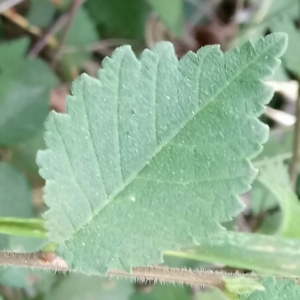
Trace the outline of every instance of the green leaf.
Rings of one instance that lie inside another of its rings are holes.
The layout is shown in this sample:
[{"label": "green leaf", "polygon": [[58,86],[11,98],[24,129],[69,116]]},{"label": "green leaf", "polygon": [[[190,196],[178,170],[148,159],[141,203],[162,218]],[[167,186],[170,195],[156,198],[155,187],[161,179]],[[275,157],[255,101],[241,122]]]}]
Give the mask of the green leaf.
[{"label": "green leaf", "polygon": [[275,20],[281,17],[285,17],[296,20],[296,19],[299,15],[299,13],[300,5],[298,0],[288,0],[284,1],[280,0],[273,0],[273,2],[271,6],[270,5],[270,9],[265,18],[262,22],[267,23],[268,25]]},{"label": "green leaf", "polygon": [[71,268],[88,273],[104,273],[112,269],[130,270],[132,266],[141,266],[162,262],[162,251],[194,245],[210,235],[225,230],[219,223],[228,221],[242,210],[243,206],[237,196],[248,189],[256,173],[248,160],[261,150],[261,143],[267,140],[268,128],[257,119],[274,92],[261,81],[272,75],[286,44],[286,35],[274,34],[260,40],[254,45],[249,42],[240,48],[223,54],[218,46],[204,47],[196,53],[190,53],[178,62],[172,45],[167,42],[159,43],[153,51],[145,50],[139,62],[128,45],[117,49],[111,58],[105,58],[98,80],[84,75],[73,84],[73,96],[68,99],[68,114],[51,113],[47,123],[46,143],[48,150],[38,153],[38,163],[41,167],[40,174],[47,180],[45,200],[50,209],[45,215],[50,240],[58,244],[58,253],[67,261]]},{"label": "green leaf", "polygon": [[145,26],[150,9],[148,3],[144,0],[108,0],[90,0],[85,2],[85,6],[92,18],[97,24],[100,30],[101,36],[105,37],[128,38],[144,40],[145,30]]},{"label": "green leaf", "polygon": [[272,21],[270,28],[273,32],[282,31],[288,34],[289,38],[289,43],[285,54],[282,59],[284,65],[291,71],[299,77],[300,77],[300,59],[298,54],[300,47],[300,31],[295,27],[294,20],[284,15],[285,16],[280,16]]},{"label": "green leaf", "polygon": [[0,217],[17,217],[21,218],[32,217],[34,213],[32,202],[32,193],[31,188],[28,182],[22,173],[7,163],[1,162],[0,165],[0,188],[1,192],[0,197]]},{"label": "green leaf", "polygon": [[275,278],[264,278],[259,282],[265,287],[265,291],[257,291],[252,293],[248,295],[242,295],[238,298],[241,300],[269,300],[278,299],[296,300],[300,299],[300,288],[297,284],[295,280],[280,280],[276,281]]},{"label": "green leaf", "polygon": [[171,2],[168,0],[148,0],[149,2],[155,10],[167,27],[175,33],[180,36],[183,34],[184,17],[183,10],[183,0],[174,0]]},{"label": "green leaf", "polygon": [[5,71],[9,70],[15,65],[19,65],[22,61],[25,55],[30,42],[29,39],[25,38],[21,38],[17,40],[15,40],[12,42],[1,43],[0,46],[0,57],[2,58],[0,62],[0,69],[1,73],[0,74]]},{"label": "green leaf", "polygon": [[[269,140],[264,146],[263,150],[254,160],[254,166],[262,170],[267,164],[289,161],[292,156],[293,150],[294,130],[294,126],[283,128],[272,131]],[[268,210],[274,208],[278,203],[277,197],[257,179],[253,183],[251,192],[252,194],[252,214],[257,215],[263,210]],[[258,231],[265,234],[273,234],[277,231],[281,221],[281,211],[264,219]]]},{"label": "green leaf", "polygon": [[103,279],[96,276],[88,276],[80,274],[70,274],[65,278],[61,278],[60,283],[52,288],[49,293],[45,295],[44,300],[64,300],[68,299],[77,300],[89,300],[93,299],[102,300],[127,300],[133,291],[133,287],[131,282],[123,280],[118,280],[116,281],[108,279]]},{"label": "green leaf", "polygon": [[209,263],[218,263],[226,265],[230,267],[244,269],[271,275],[292,276],[300,276],[300,240],[282,238],[275,236],[270,236],[259,234],[235,232],[226,232],[222,234],[210,235],[210,237],[202,240],[199,246],[185,248],[178,252],[170,251],[165,252],[165,255],[197,260]]},{"label": "green leaf", "polygon": [[44,28],[50,26],[55,16],[56,10],[56,8],[54,2],[47,0],[31,0],[30,5],[30,9],[27,18],[30,24],[33,25]]},{"label": "green leaf", "polygon": [[192,300],[192,297],[190,288],[186,286],[178,286],[167,284],[169,285],[156,284],[150,292],[137,292],[132,295],[129,299],[130,300]]},{"label": "green leaf", "polygon": [[[286,1],[278,0],[270,0],[268,1],[256,1],[255,5],[259,5],[259,10],[255,14],[251,22],[246,25],[242,27],[238,36],[239,43],[243,43],[251,38],[251,39],[255,39],[259,37],[263,36],[270,31],[270,27],[272,22],[283,16],[296,20],[298,17],[300,9],[299,2],[298,0],[284,0]],[[282,28],[278,29],[281,33]]]},{"label": "green leaf", "polygon": [[277,233],[285,237],[290,238],[300,238],[300,204],[299,200],[297,196],[294,192],[292,188],[290,183],[289,176],[287,168],[281,160],[276,163],[270,163],[260,170],[259,180],[268,190],[271,193],[275,196],[280,206],[282,213],[281,223],[279,229]]},{"label": "green leaf", "polygon": [[38,59],[24,58],[24,53],[28,44],[27,40],[22,39],[5,44],[0,46],[0,55],[1,59],[0,66],[0,146],[12,145],[30,138],[42,127],[50,108],[50,90],[55,87],[57,83],[57,79],[55,75],[45,63]]}]

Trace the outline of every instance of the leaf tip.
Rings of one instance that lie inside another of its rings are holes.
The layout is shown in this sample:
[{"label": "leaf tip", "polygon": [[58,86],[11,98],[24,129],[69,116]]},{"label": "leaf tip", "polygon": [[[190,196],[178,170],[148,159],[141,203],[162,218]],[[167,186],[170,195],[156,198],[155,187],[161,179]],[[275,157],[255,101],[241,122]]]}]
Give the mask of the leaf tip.
[{"label": "leaf tip", "polygon": [[267,34],[266,40],[271,39],[274,41],[276,41],[280,46],[279,45],[280,50],[278,54],[278,57],[281,57],[283,55],[287,48],[288,44],[288,34],[284,32],[274,32],[268,35]]}]

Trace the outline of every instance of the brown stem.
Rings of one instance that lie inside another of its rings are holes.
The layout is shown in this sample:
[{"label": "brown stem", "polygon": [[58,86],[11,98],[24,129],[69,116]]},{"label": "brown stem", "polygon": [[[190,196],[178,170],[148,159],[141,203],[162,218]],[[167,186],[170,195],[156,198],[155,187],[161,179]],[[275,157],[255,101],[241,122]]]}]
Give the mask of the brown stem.
[{"label": "brown stem", "polygon": [[56,68],[62,54],[62,52],[64,45],[65,45],[69,34],[73,23],[75,19],[77,12],[80,7],[85,1],[86,0],[73,0],[70,9],[69,17],[65,27],[62,33],[62,36],[59,43],[57,51],[53,58],[51,66],[54,70]]},{"label": "brown stem", "polygon": [[[246,274],[232,273],[228,273],[220,271],[202,270],[194,270],[173,268],[169,268],[161,266],[155,266],[151,267],[134,267],[131,273],[120,270],[113,270],[108,273],[108,276],[113,277],[119,277],[130,278],[141,282],[150,281],[166,283],[171,283],[184,284],[196,286],[216,287],[222,289],[224,288],[224,277],[235,277],[242,276],[255,279],[258,279],[262,277],[251,273]],[[23,253],[1,252],[0,250],[0,266],[9,266],[26,267],[57,271],[66,272],[72,272],[64,260],[53,253],[44,253],[40,252],[30,253]],[[278,280],[285,279],[284,277],[277,277]],[[298,285],[300,282],[298,278]]]},{"label": "brown stem", "polygon": [[68,19],[68,15],[67,13],[60,16],[46,33],[35,43],[31,49],[28,54],[29,57],[36,57],[43,49],[49,42],[52,37],[65,25]]},{"label": "brown stem", "polygon": [[[212,286],[222,288],[224,284],[223,277],[226,273],[218,272],[206,271],[182,269],[169,268],[158,266],[153,267],[139,267],[133,268],[131,274],[121,270],[116,270],[110,271],[108,275],[114,277],[123,277],[135,279],[142,281],[152,281],[197,285]],[[66,272],[71,271],[64,260],[54,254],[46,254],[41,252],[29,253],[22,253],[0,252],[0,266],[10,266],[27,267],[52,270]]]}]

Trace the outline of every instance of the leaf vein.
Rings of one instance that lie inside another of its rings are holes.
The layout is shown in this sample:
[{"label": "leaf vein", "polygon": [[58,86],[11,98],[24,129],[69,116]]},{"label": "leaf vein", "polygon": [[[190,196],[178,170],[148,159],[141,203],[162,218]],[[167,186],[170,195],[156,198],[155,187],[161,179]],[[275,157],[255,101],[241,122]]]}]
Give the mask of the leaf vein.
[{"label": "leaf vein", "polygon": [[[168,144],[171,141],[178,135],[185,126],[194,119],[195,115],[199,114],[209,107],[214,101],[218,100],[218,98],[231,84],[235,82],[236,79],[240,78],[244,72],[246,70],[252,65],[260,58],[272,48],[275,46],[271,44],[262,52],[259,53],[255,56],[253,56],[253,59],[243,66],[225,85],[215,92],[207,102],[205,105],[189,118],[182,124],[176,133],[175,133],[167,139],[166,139],[165,143],[161,145],[153,155],[150,161],[162,151]],[[140,178],[140,175],[144,169],[149,165],[145,164],[141,169],[125,181],[124,180],[124,185],[119,188],[108,200],[107,198],[106,204],[113,200],[115,196],[122,192],[124,190],[136,179]],[[102,210],[105,204],[100,206],[102,207],[93,214],[89,220],[82,226],[77,229],[69,238],[64,240],[67,241],[77,234],[87,226]],[[120,72],[119,74],[119,90],[120,88]],[[224,60],[224,54],[222,53]]]}]

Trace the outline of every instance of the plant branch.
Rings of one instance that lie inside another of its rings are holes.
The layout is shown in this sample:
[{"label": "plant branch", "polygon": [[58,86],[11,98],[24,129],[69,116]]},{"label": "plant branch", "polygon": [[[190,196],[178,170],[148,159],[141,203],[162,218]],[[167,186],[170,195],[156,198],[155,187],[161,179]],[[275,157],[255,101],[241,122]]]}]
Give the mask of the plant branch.
[{"label": "plant branch", "polygon": [[73,0],[73,1],[70,8],[70,12],[68,16],[68,20],[62,34],[57,51],[53,58],[52,64],[52,68],[55,69],[60,58],[61,57],[63,48],[66,43],[68,36],[70,32],[71,28],[76,16],[78,10],[85,0]]},{"label": "plant branch", "polygon": [[107,40],[102,40],[98,42],[89,44],[82,46],[67,46],[63,47],[62,52],[63,54],[67,54],[81,52],[100,51],[105,50],[108,48],[112,47],[116,47],[127,44],[129,44],[134,45],[138,43],[134,40],[120,39],[105,39]]},{"label": "plant branch", "polygon": [[294,141],[293,154],[291,163],[290,168],[290,177],[293,190],[295,190],[297,181],[299,166],[299,160],[300,140],[300,79],[298,79],[299,86],[298,89],[298,96],[296,104],[296,120],[294,134]]},{"label": "plant branch", "polygon": [[35,43],[31,49],[28,54],[29,57],[36,57],[43,49],[49,42],[52,37],[65,25],[68,19],[68,14],[66,13],[64,14],[63,14],[58,18],[47,32]]},{"label": "plant branch", "polygon": [[[9,9],[2,12],[0,12],[2,17],[4,17],[17,26],[21,28],[32,35],[36,37],[41,37],[43,34],[42,30],[38,27],[30,24],[28,20],[24,17],[11,9]],[[49,45],[54,48],[57,47],[57,43],[56,39],[52,36],[51,36],[48,41]]]},{"label": "plant branch", "polygon": [[[159,266],[152,267],[134,267],[131,273],[120,270],[109,271],[108,276],[115,277],[124,277],[133,279],[144,282],[145,281],[151,281],[167,283],[172,283],[205,286],[223,288],[224,286],[224,277],[236,277],[241,275],[237,273],[227,273],[218,271],[202,270],[195,270],[170,268]],[[0,252],[0,266],[10,266],[27,267],[64,272],[68,272],[72,271],[67,265],[65,261],[53,253],[46,254],[41,252],[29,253],[22,253]],[[242,275],[256,279],[260,277],[253,274]]]}]

